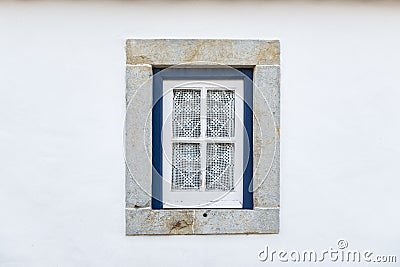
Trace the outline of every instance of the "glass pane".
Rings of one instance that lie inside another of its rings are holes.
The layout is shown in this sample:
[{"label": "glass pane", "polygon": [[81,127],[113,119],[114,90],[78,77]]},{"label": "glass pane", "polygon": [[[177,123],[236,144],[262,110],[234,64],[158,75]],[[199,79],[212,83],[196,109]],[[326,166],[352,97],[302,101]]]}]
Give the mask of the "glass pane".
[{"label": "glass pane", "polygon": [[196,143],[174,143],[173,145],[172,166],[172,189],[186,190],[187,189],[199,189],[201,185],[201,177],[200,148],[200,144]]},{"label": "glass pane", "polygon": [[173,137],[200,137],[200,131],[201,127],[200,122],[200,91],[196,90],[178,89],[173,91],[174,95],[173,100]]},{"label": "glass pane", "polygon": [[234,92],[226,90],[207,90],[207,137],[233,137],[234,135],[235,104],[234,100]]},{"label": "glass pane", "polygon": [[207,144],[206,169],[206,190],[215,190],[228,191],[234,188],[234,145],[227,143],[215,143],[213,144]]}]

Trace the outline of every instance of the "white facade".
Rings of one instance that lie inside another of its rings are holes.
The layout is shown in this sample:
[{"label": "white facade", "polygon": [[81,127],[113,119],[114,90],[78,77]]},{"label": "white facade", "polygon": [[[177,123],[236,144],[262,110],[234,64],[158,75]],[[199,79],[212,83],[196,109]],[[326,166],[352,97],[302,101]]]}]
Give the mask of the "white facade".
[{"label": "white facade", "polygon": [[[250,266],[272,264],[258,261],[258,252],[267,245],[272,249],[300,250],[309,249],[320,251],[335,246],[339,238],[347,240],[351,249],[367,250],[383,255],[396,255],[399,263],[400,219],[398,212],[400,182],[398,166],[400,154],[400,74],[400,3],[351,1],[333,2],[190,2],[65,2],[0,2],[0,212],[0,266],[182,266],[188,264],[192,266]],[[275,235],[191,236],[125,236],[123,129],[125,105],[125,42],[126,38],[217,38],[240,39],[279,39],[281,43],[281,190],[280,233]]]}]

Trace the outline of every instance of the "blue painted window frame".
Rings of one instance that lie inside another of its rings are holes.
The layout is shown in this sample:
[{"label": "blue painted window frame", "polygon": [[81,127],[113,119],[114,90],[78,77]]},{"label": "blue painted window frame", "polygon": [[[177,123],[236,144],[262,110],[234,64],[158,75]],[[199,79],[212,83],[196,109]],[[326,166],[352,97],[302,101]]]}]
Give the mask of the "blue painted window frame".
[{"label": "blue painted window frame", "polygon": [[244,79],[244,126],[248,136],[244,136],[250,142],[244,142],[244,155],[249,155],[249,159],[244,159],[243,188],[243,209],[253,209],[253,192],[251,185],[253,170],[253,81],[253,68],[165,68],[153,68],[153,98],[152,121],[152,162],[153,166],[152,179],[152,209],[163,209],[162,196],[162,146],[161,135],[163,119],[162,115],[163,105],[163,100],[162,96],[163,90],[163,80],[185,80],[236,79]]}]

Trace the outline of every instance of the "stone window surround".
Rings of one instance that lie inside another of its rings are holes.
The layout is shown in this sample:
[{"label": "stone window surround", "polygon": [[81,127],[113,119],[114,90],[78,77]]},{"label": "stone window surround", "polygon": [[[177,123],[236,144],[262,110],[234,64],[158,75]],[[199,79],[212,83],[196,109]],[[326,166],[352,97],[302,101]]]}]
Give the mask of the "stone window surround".
[{"label": "stone window surround", "polygon": [[[236,40],[174,39],[127,39],[126,44],[126,90],[127,110],[124,134],[125,141],[126,177],[126,235],[222,234],[263,234],[279,232],[279,208],[280,196],[279,191],[280,163],[279,140],[280,118],[280,45],[278,40]],[[151,122],[148,115],[142,116],[137,114],[151,114],[152,106],[152,68],[164,67],[193,62],[209,62],[236,67],[253,67],[253,83],[255,87],[253,94],[253,122],[260,130],[253,129],[254,159],[254,168],[253,179],[258,188],[253,193],[254,208],[250,210],[240,209],[171,209],[152,210],[151,205],[151,188],[152,174],[151,149]],[[128,104],[132,99],[135,104],[128,108]],[[269,129],[267,125],[273,125],[273,130]],[[272,114],[272,119],[266,114]]]}]

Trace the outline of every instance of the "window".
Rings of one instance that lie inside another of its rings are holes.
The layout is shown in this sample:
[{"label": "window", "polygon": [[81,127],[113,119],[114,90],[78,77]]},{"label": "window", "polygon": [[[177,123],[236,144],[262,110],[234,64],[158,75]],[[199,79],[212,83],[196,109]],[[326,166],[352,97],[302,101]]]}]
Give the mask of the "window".
[{"label": "window", "polygon": [[[162,85],[162,98],[163,106],[162,115],[155,112],[154,116],[162,116],[163,120],[161,132],[163,149],[162,154],[162,196],[159,196],[163,208],[197,208],[201,207],[218,208],[243,208],[243,175],[245,170],[244,165],[249,163],[249,152],[244,156],[244,138],[249,136],[244,136],[244,105],[251,104],[244,101],[244,78],[238,79],[232,79],[236,76],[245,75],[234,70],[213,68],[215,69],[177,69],[165,70],[167,74],[160,74],[163,83],[155,81],[155,86]],[[192,75],[197,76],[198,80],[186,80],[168,79],[168,77],[184,77],[189,71]],[[226,76],[228,73],[230,77],[224,80],[209,79],[213,77]],[[247,89],[251,91],[251,83],[247,82]],[[253,117],[249,117],[250,125]]]},{"label": "window", "polygon": [[279,42],[263,40],[127,40],[126,47],[127,60],[126,73],[126,86],[127,110],[125,124],[126,200],[126,235],[198,234],[279,233],[279,80],[280,76],[279,57]]}]

